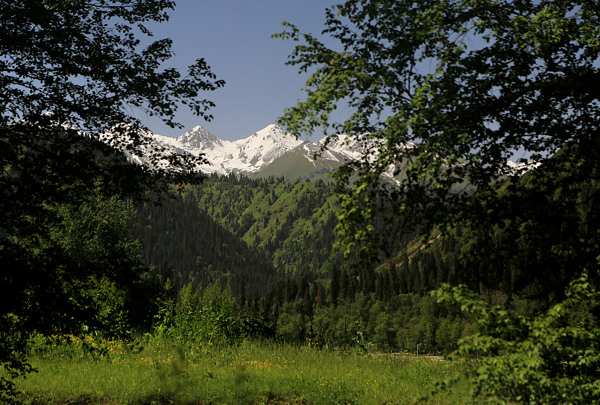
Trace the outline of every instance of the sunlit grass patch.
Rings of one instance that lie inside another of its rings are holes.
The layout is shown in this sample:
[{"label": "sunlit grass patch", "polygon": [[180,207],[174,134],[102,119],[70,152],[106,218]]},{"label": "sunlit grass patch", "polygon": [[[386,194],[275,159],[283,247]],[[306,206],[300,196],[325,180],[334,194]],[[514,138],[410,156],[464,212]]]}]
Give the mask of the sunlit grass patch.
[{"label": "sunlit grass patch", "polygon": [[[420,359],[402,359],[382,358],[316,349],[312,347],[253,342],[243,342],[237,346],[215,348],[209,352],[162,342],[140,342],[96,341],[99,351],[86,353],[80,341],[70,338],[43,351],[34,351],[33,364],[40,371],[19,382],[19,388],[25,392],[24,398],[31,403],[130,403],[163,403],[268,404],[287,403],[310,404],[399,404],[410,403],[429,391],[435,381],[461,371],[455,366],[447,363]],[[460,402],[467,392],[456,391],[429,402],[442,404]]]}]

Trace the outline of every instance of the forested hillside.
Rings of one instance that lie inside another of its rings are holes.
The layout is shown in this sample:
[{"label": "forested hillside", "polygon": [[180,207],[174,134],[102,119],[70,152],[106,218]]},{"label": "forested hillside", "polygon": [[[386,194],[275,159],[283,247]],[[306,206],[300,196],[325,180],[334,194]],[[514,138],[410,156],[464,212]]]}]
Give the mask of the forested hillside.
[{"label": "forested hillside", "polygon": [[154,272],[165,277],[169,276],[180,286],[188,283],[205,285],[218,280],[229,284],[238,296],[243,285],[249,298],[264,295],[266,287],[276,278],[302,274],[312,280],[329,276],[333,268],[350,268],[351,262],[334,249],[336,219],[335,210],[337,202],[332,186],[322,182],[297,181],[287,182],[281,178],[255,179],[232,176],[224,177],[213,176],[198,187],[189,187],[179,196],[173,199],[164,198],[161,205],[143,204],[138,209],[138,222],[134,234],[142,243],[144,263],[155,267]]},{"label": "forested hillside", "polygon": [[421,343],[421,350],[431,352],[447,351],[455,347],[457,338],[474,328],[468,320],[461,320],[458,309],[438,309],[433,298],[426,295],[430,286],[403,281],[401,271],[375,271],[377,263],[367,266],[352,257],[346,258],[334,248],[337,200],[333,186],[320,181],[286,181],[282,178],[254,179],[232,176],[225,177],[213,176],[197,187],[189,187],[180,195],[172,199],[164,199],[161,205],[145,204],[138,207],[137,224],[134,233],[142,245],[142,259],[163,284],[168,277],[180,288],[189,283],[200,289],[215,282],[228,286],[243,306],[248,299],[248,316],[253,317],[260,329],[287,341],[300,342],[310,339],[316,344],[336,346],[358,346],[366,349],[370,341],[372,350],[410,350]]},{"label": "forested hillside", "polygon": [[[434,229],[428,237],[418,237],[399,250],[397,255],[372,271],[359,266],[332,269],[328,277],[309,283],[301,276],[278,281],[265,299],[267,308],[276,308],[277,330],[281,337],[291,341],[311,340],[324,345],[358,345],[366,350],[415,350],[418,344],[422,351],[443,353],[456,349],[458,340],[479,330],[474,318],[461,313],[457,306],[439,304],[428,293],[446,283],[451,285],[466,284],[488,302],[505,307],[517,314],[531,317],[544,311],[564,298],[564,287],[580,268],[586,268],[591,280],[598,280],[596,259],[591,252],[598,252],[597,239],[594,232],[597,215],[596,199],[592,198],[599,185],[589,179],[585,169],[574,166],[578,150],[566,147],[547,164],[553,167],[533,170],[516,180],[506,180],[495,185],[500,203],[486,207],[488,216],[479,221],[458,223],[453,226]],[[582,309],[575,316],[585,319],[587,309]],[[563,172],[558,176],[548,174],[548,170]],[[566,175],[579,180],[565,182]],[[497,217],[506,218],[498,224]]]},{"label": "forested hillside", "polygon": [[225,227],[252,246],[263,251],[272,258],[274,266],[281,275],[309,273],[321,276],[329,274],[329,270],[332,265],[342,265],[342,259],[339,253],[334,250],[337,200],[333,186],[322,181],[313,182],[306,180],[286,181],[282,178],[252,179],[241,177],[230,176],[221,180],[214,177],[201,186],[190,191],[198,200],[198,206]]},{"label": "forested hillside", "polygon": [[[334,248],[337,200],[333,186],[320,181],[286,181],[282,178],[254,179],[232,176],[225,177],[212,176],[201,185],[187,188],[177,198],[164,200],[161,205],[144,204],[138,208],[138,223],[135,232],[143,248],[143,260],[163,283],[168,276],[180,287],[190,283],[201,288],[217,281],[229,286],[238,300],[250,300],[253,316],[272,333],[288,341],[301,342],[308,338],[319,344],[338,346],[369,346],[373,350],[413,350],[419,344],[422,351],[442,353],[455,349],[458,338],[476,330],[472,320],[461,315],[456,307],[438,305],[428,292],[444,283],[468,282],[483,288],[482,293],[494,301],[503,302],[508,298],[502,284],[492,284],[501,274],[486,271],[483,260],[476,266],[466,260],[476,241],[472,231],[459,226],[452,232],[435,232],[431,239],[417,238],[409,242],[406,235],[397,243],[400,253],[378,267],[377,262],[367,266],[354,258],[346,258]],[[540,307],[539,303],[515,296],[511,299],[522,313],[528,313]]]},{"label": "forested hillside", "polygon": [[[594,200],[586,197],[598,187],[581,172],[582,181],[565,184],[560,176],[551,176],[542,168],[526,173],[521,179],[501,181],[495,186],[501,203],[487,208],[489,216],[476,223],[462,222],[450,227],[435,228],[428,237],[421,236],[410,241],[405,234],[397,244],[397,255],[380,265],[373,263],[369,267],[352,258],[345,258],[334,248],[337,201],[333,187],[321,181],[286,181],[280,178],[258,179],[231,176],[224,178],[213,176],[197,187],[188,188],[181,196],[158,207],[146,205],[140,208],[138,234],[143,245],[145,262],[158,266],[163,275],[171,270],[177,283],[203,285],[219,280],[229,283],[234,294],[250,300],[253,314],[266,327],[284,340],[300,342],[309,339],[318,344],[338,346],[357,346],[372,350],[414,350],[418,344],[422,351],[442,353],[455,349],[458,339],[477,330],[474,320],[465,316],[455,306],[438,304],[428,293],[444,284],[467,284],[490,302],[505,305],[526,316],[538,313],[563,297],[565,281],[572,277],[571,265],[592,267],[594,260],[586,251],[595,251],[596,240],[586,227],[595,219]],[[577,152],[567,147],[552,160],[552,165],[560,166],[566,175],[579,175],[572,164]],[[565,252],[565,245],[576,247],[576,251]],[[510,220],[505,215],[506,210],[512,212]],[[499,224],[496,217],[507,218]]]},{"label": "forested hillside", "polygon": [[253,249],[198,208],[197,201],[193,195],[189,194],[172,198],[164,198],[160,205],[148,203],[139,206],[134,234],[142,246],[142,260],[163,283],[169,277],[179,288],[189,283],[195,286],[218,282],[230,286],[236,295],[247,294],[255,298],[265,293],[267,287],[273,280],[275,270],[270,259],[257,249]]}]

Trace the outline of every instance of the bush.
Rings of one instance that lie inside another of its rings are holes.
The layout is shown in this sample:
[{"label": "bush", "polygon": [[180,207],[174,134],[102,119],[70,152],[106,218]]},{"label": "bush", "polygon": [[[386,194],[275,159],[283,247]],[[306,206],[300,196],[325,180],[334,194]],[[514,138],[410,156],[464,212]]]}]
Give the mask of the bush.
[{"label": "bush", "polygon": [[[473,397],[499,403],[591,404],[600,402],[600,329],[594,313],[599,307],[600,293],[590,284],[586,273],[569,284],[565,300],[549,309],[546,313],[528,318],[484,301],[468,291],[465,286],[453,287],[445,286],[434,292],[439,301],[453,301],[458,303],[463,311],[476,318],[481,331],[461,340],[459,349],[451,355],[456,359],[476,359],[471,369],[461,377],[474,381]],[[442,387],[451,384],[454,380],[443,382]]]},{"label": "bush", "polygon": [[154,327],[154,336],[158,338],[167,338],[186,344],[200,344],[206,347],[223,344],[228,345],[239,342],[243,336],[243,329],[235,305],[235,300],[229,288],[223,288],[218,282],[208,286],[203,290],[199,288],[195,288],[190,284],[186,285],[179,291],[176,301],[166,299],[161,301],[156,323]]},{"label": "bush", "polygon": [[18,377],[25,376],[34,370],[27,360],[26,353],[26,345],[27,341],[25,332],[23,332],[22,322],[20,318],[13,314],[8,314],[4,315],[0,315],[0,403],[15,403],[17,391],[13,380]]}]

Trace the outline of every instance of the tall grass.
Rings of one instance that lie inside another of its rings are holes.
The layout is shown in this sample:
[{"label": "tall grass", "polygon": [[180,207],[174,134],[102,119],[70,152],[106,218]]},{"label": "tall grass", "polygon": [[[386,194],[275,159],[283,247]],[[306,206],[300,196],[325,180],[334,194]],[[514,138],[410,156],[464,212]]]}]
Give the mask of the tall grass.
[{"label": "tall grass", "polygon": [[[41,345],[32,354],[32,363],[40,371],[17,383],[26,403],[147,404],[279,404],[400,404],[411,403],[430,390],[435,382],[460,371],[459,366],[425,359],[399,359],[365,356],[317,349],[306,346],[294,346],[260,342],[244,342],[234,347],[184,349],[173,344],[150,342],[141,345],[129,342],[110,341],[96,342],[89,337],[87,342],[71,338],[71,344],[55,341]],[[449,404],[463,402],[468,387],[460,386],[455,390],[430,399],[428,403]]]}]

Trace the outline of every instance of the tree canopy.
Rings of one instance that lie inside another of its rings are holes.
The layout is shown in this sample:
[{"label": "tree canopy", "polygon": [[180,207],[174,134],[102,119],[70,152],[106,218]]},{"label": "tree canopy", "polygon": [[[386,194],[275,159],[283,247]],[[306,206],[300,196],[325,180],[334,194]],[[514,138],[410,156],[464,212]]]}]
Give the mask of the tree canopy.
[{"label": "tree canopy", "polygon": [[[13,377],[30,370],[23,355],[26,336],[22,330],[45,332],[82,326],[77,323],[95,324],[127,317],[119,300],[135,300],[127,290],[140,281],[138,252],[128,238],[129,221],[118,212],[126,209],[111,196],[140,198],[143,191],[165,189],[176,180],[199,180],[192,170],[201,158],[173,155],[168,158],[170,165],[133,165],[130,158],[143,156],[153,164],[163,159],[160,148],[149,144],[140,116],[156,116],[169,126],[178,126],[174,114],[181,104],[205,119],[212,119],[208,111],[214,104],[203,95],[224,85],[201,58],[184,73],[167,66],[172,53],[170,39],[154,40],[147,24],[166,21],[175,2],[168,0],[30,0],[16,1],[0,0],[0,331],[0,365]],[[0,400],[9,399],[13,385],[4,376],[0,378]],[[89,314],[95,310],[102,303],[104,313]]]},{"label": "tree canopy", "polygon": [[[311,74],[306,85],[306,98],[287,110],[280,122],[297,136],[321,127],[325,133],[347,133],[351,142],[373,140],[359,161],[347,163],[337,176],[342,192],[339,230],[348,252],[359,246],[368,257],[393,237],[375,234],[373,222],[379,212],[387,213],[390,232],[399,229],[422,232],[437,227],[450,235],[464,227],[473,238],[459,252],[480,289],[504,287],[512,295],[517,283],[531,295],[546,295],[549,312],[528,319],[511,310],[490,305],[466,292],[464,286],[438,290],[438,298],[457,304],[479,323],[479,333],[461,341],[457,356],[464,361],[470,355],[483,356],[466,374],[476,385],[475,397],[497,403],[512,401],[527,403],[586,403],[597,401],[598,339],[597,288],[600,283],[599,213],[600,91],[600,8],[597,1],[469,0],[426,1],[390,0],[348,0],[328,10],[324,41],[285,22],[287,30],[277,36],[299,41],[288,62]],[[380,179],[392,169],[398,184],[392,187]],[[506,163],[516,152],[523,154],[520,168]],[[335,122],[335,109],[341,108],[344,122]],[[510,295],[503,305],[509,309]]]},{"label": "tree canopy", "polygon": [[[326,42],[286,22],[286,30],[278,36],[300,42],[291,55],[288,63],[312,74],[306,84],[306,98],[286,111],[280,122],[297,136],[323,127],[324,133],[345,133],[353,135],[352,143],[365,137],[376,141],[358,162],[348,162],[337,178],[346,188],[342,198],[340,230],[348,249],[358,244],[367,247],[374,242],[373,227],[363,225],[384,209],[404,227],[446,223],[464,216],[480,220],[503,203],[498,200],[497,180],[520,175],[527,167],[517,170],[506,163],[516,151],[524,154],[521,163],[539,162],[543,165],[565,145],[578,144],[578,164],[591,174],[596,173],[600,106],[600,10],[596,1],[388,1],[349,0],[327,11]],[[392,167],[400,182],[399,187],[388,187],[378,179]],[[343,123],[333,120],[335,109],[343,110]],[[477,190],[477,199],[464,190],[467,186]]]},{"label": "tree canopy", "polygon": [[[198,115],[210,120],[208,109],[213,103],[202,99],[202,93],[222,86],[224,82],[216,78],[204,60],[199,59],[184,76],[175,69],[163,67],[172,55],[170,39],[153,41],[146,23],[167,21],[167,11],[175,5],[172,1],[92,1],[27,0],[18,2],[6,1],[0,2],[0,161],[2,165],[0,175],[0,255],[4,269],[14,269],[17,263],[31,269],[39,266],[28,262],[24,240],[45,240],[50,226],[60,220],[56,215],[56,206],[67,203],[75,206],[88,200],[90,195],[98,193],[108,196],[139,197],[142,191],[167,187],[175,178],[192,180],[196,175],[190,171],[196,162],[194,157],[173,155],[169,159],[174,169],[158,169],[131,164],[123,151],[135,156],[142,153],[155,163],[161,158],[161,151],[147,144],[143,126],[135,111],[161,117],[166,124],[176,126],[174,115],[178,103],[191,107]],[[5,271],[7,289],[10,284],[10,271]]]},{"label": "tree canopy", "polygon": [[58,1],[25,0],[17,2],[1,1],[0,24],[3,33],[0,39],[0,72],[2,79],[0,98],[2,103],[0,123],[5,125],[20,120],[35,123],[39,116],[50,114],[56,122],[70,125],[89,132],[109,129],[118,124],[140,125],[140,121],[132,113],[132,108],[139,108],[145,114],[159,116],[167,125],[178,126],[173,117],[178,103],[189,106],[198,115],[210,119],[208,112],[213,103],[198,96],[201,92],[214,90],[223,85],[223,81],[217,79],[203,59],[199,59],[188,70],[185,76],[174,68],[164,68],[163,64],[173,55],[170,39],[151,40],[153,35],[145,25],[149,22],[165,22],[168,18],[167,10],[174,7],[174,1],[160,0],[145,2],[128,0]]},{"label": "tree canopy", "polygon": [[[0,125],[7,126],[18,124],[53,130],[84,132],[87,136],[97,140],[102,135],[111,137],[113,146],[139,156],[144,139],[139,129],[144,129],[139,116],[157,116],[170,126],[179,126],[173,117],[179,105],[187,106],[200,116],[211,120],[209,109],[214,103],[202,98],[203,93],[223,86],[203,59],[198,59],[184,74],[166,64],[173,54],[170,39],[155,40],[147,26],[148,22],[165,22],[168,18],[167,10],[174,8],[174,2],[159,0],[149,2],[100,0],[96,1],[55,1],[27,0],[18,2],[4,1],[0,2],[0,75],[2,82],[0,89]],[[174,156],[171,163],[185,171],[191,168],[189,159]],[[156,162],[161,152],[155,147],[146,147],[143,152]]]}]

